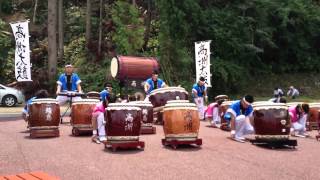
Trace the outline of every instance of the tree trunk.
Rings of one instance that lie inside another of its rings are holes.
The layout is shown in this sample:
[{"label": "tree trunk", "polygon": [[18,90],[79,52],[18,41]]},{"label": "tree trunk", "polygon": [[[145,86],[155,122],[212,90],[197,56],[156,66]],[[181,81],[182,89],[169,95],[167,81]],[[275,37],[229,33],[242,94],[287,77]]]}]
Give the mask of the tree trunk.
[{"label": "tree trunk", "polygon": [[86,42],[86,47],[88,47],[90,41],[91,35],[91,0],[87,0],[86,18],[86,32],[85,36]]},{"label": "tree trunk", "polygon": [[56,77],[57,63],[57,39],[56,35],[57,23],[57,1],[55,0],[48,0],[48,45],[48,69],[49,81],[52,82],[54,81]]},{"label": "tree trunk", "polygon": [[147,16],[145,24],[146,28],[146,30],[144,36],[144,42],[143,49],[146,50],[149,39],[150,34],[151,22],[152,17],[151,6],[151,0],[146,0],[148,1]]},{"label": "tree trunk", "polygon": [[98,47],[98,53],[99,57],[101,55],[101,51],[102,37],[102,21],[103,17],[102,19],[103,11],[103,0],[100,0],[100,11],[99,26],[99,32]]},{"label": "tree trunk", "polygon": [[36,13],[38,4],[38,0],[35,0],[34,10],[32,22],[35,24],[36,18]]},{"label": "tree trunk", "polygon": [[136,5],[136,0],[132,0],[132,3],[135,7]]},{"label": "tree trunk", "polygon": [[59,19],[58,20],[58,31],[59,35],[58,44],[59,48],[58,46],[58,60],[59,62],[63,62],[64,50],[64,31],[63,33],[64,25],[64,17],[63,4],[63,0],[59,0],[58,9],[58,15]]}]

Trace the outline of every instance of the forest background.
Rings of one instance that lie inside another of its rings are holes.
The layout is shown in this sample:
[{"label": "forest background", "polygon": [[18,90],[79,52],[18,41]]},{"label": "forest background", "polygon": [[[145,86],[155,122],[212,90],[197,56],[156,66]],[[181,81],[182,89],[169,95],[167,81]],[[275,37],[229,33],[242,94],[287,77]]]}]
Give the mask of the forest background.
[{"label": "forest background", "polygon": [[8,84],[14,82],[14,57],[15,43],[9,23],[21,20],[29,19],[30,42],[33,84],[28,88],[34,91],[43,87],[53,93],[55,89],[57,77],[64,69],[64,64],[71,62],[77,67],[76,71],[83,81],[82,86],[85,92],[101,90],[105,81],[112,81],[116,91],[120,88],[118,82],[112,78],[109,69],[111,58],[117,55],[146,56],[157,57],[161,66],[161,77],[171,86],[181,85],[190,92],[192,84],[196,82],[195,75],[194,41],[211,40],[211,58],[212,86],[209,90],[210,99],[219,94],[227,94],[235,98],[247,93],[261,97],[271,97],[274,87],[281,87],[286,91],[292,85],[298,88],[303,96],[311,99],[320,97],[320,79],[319,75],[320,65],[320,0],[314,0],[176,0],[50,0],[46,1],[32,0],[0,0],[0,84]]}]

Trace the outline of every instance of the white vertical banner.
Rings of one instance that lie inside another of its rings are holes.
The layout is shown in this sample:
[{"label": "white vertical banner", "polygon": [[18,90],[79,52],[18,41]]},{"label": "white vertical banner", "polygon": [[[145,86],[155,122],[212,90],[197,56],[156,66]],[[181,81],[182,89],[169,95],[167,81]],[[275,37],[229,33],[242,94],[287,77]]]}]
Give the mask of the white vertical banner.
[{"label": "white vertical banner", "polygon": [[206,85],[209,87],[211,87],[211,82],[210,63],[210,54],[211,54],[210,50],[210,46],[211,40],[206,40],[208,41],[203,41],[195,42],[195,52],[196,70],[196,80],[198,81],[200,77],[204,77],[205,79]]},{"label": "white vertical banner", "polygon": [[15,76],[18,82],[19,81],[32,81],[31,78],[30,54],[29,37],[29,32],[28,25],[29,21],[26,21],[22,22],[10,23],[14,36],[16,44],[15,55]]}]

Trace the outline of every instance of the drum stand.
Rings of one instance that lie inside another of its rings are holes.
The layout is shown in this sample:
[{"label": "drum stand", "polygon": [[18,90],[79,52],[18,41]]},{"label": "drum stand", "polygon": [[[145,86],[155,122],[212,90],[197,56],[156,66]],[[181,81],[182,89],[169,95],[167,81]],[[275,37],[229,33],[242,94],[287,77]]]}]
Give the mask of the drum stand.
[{"label": "drum stand", "polygon": [[197,138],[197,139],[191,141],[187,140],[180,140],[176,139],[172,140],[170,139],[169,141],[166,137],[165,139],[162,139],[162,145],[164,146],[168,146],[168,145],[172,147],[173,149],[177,149],[178,145],[194,145],[194,144],[198,146],[199,148],[202,144],[202,139]]},{"label": "drum stand", "polygon": [[[69,106],[68,106],[66,110],[60,118],[60,124],[63,124],[63,116],[64,118],[66,114],[69,109],[71,109],[72,105],[72,100],[73,96],[70,96]],[[71,112],[69,116],[71,117]]]},{"label": "drum stand", "polygon": [[271,139],[262,139],[258,138],[260,139],[254,138],[256,139],[251,139],[249,140],[252,144],[257,145],[266,145],[272,148],[277,148],[285,146],[290,146],[294,149],[297,144],[297,140],[291,139],[281,139],[277,140]]},{"label": "drum stand", "polygon": [[156,127],[152,126],[141,126],[140,133],[141,134],[156,134]]},{"label": "drum stand", "polygon": [[107,141],[103,144],[105,144],[105,148],[107,148],[107,149],[111,148],[114,153],[118,148],[125,149],[134,148],[138,148],[142,150],[144,150],[145,144],[143,141],[125,141],[121,142],[117,141]]}]

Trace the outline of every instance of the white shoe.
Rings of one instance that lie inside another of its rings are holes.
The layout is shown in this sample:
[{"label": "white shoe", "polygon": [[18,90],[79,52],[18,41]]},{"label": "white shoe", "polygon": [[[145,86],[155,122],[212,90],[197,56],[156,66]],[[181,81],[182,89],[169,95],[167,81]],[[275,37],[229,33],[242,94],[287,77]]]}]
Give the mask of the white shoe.
[{"label": "white shoe", "polygon": [[245,143],[244,138],[240,137],[241,138],[237,137],[233,137],[235,138],[231,138],[234,140],[241,143]]},{"label": "white shoe", "polygon": [[102,136],[104,137],[99,137],[99,140],[100,142],[107,141],[106,137]]}]

